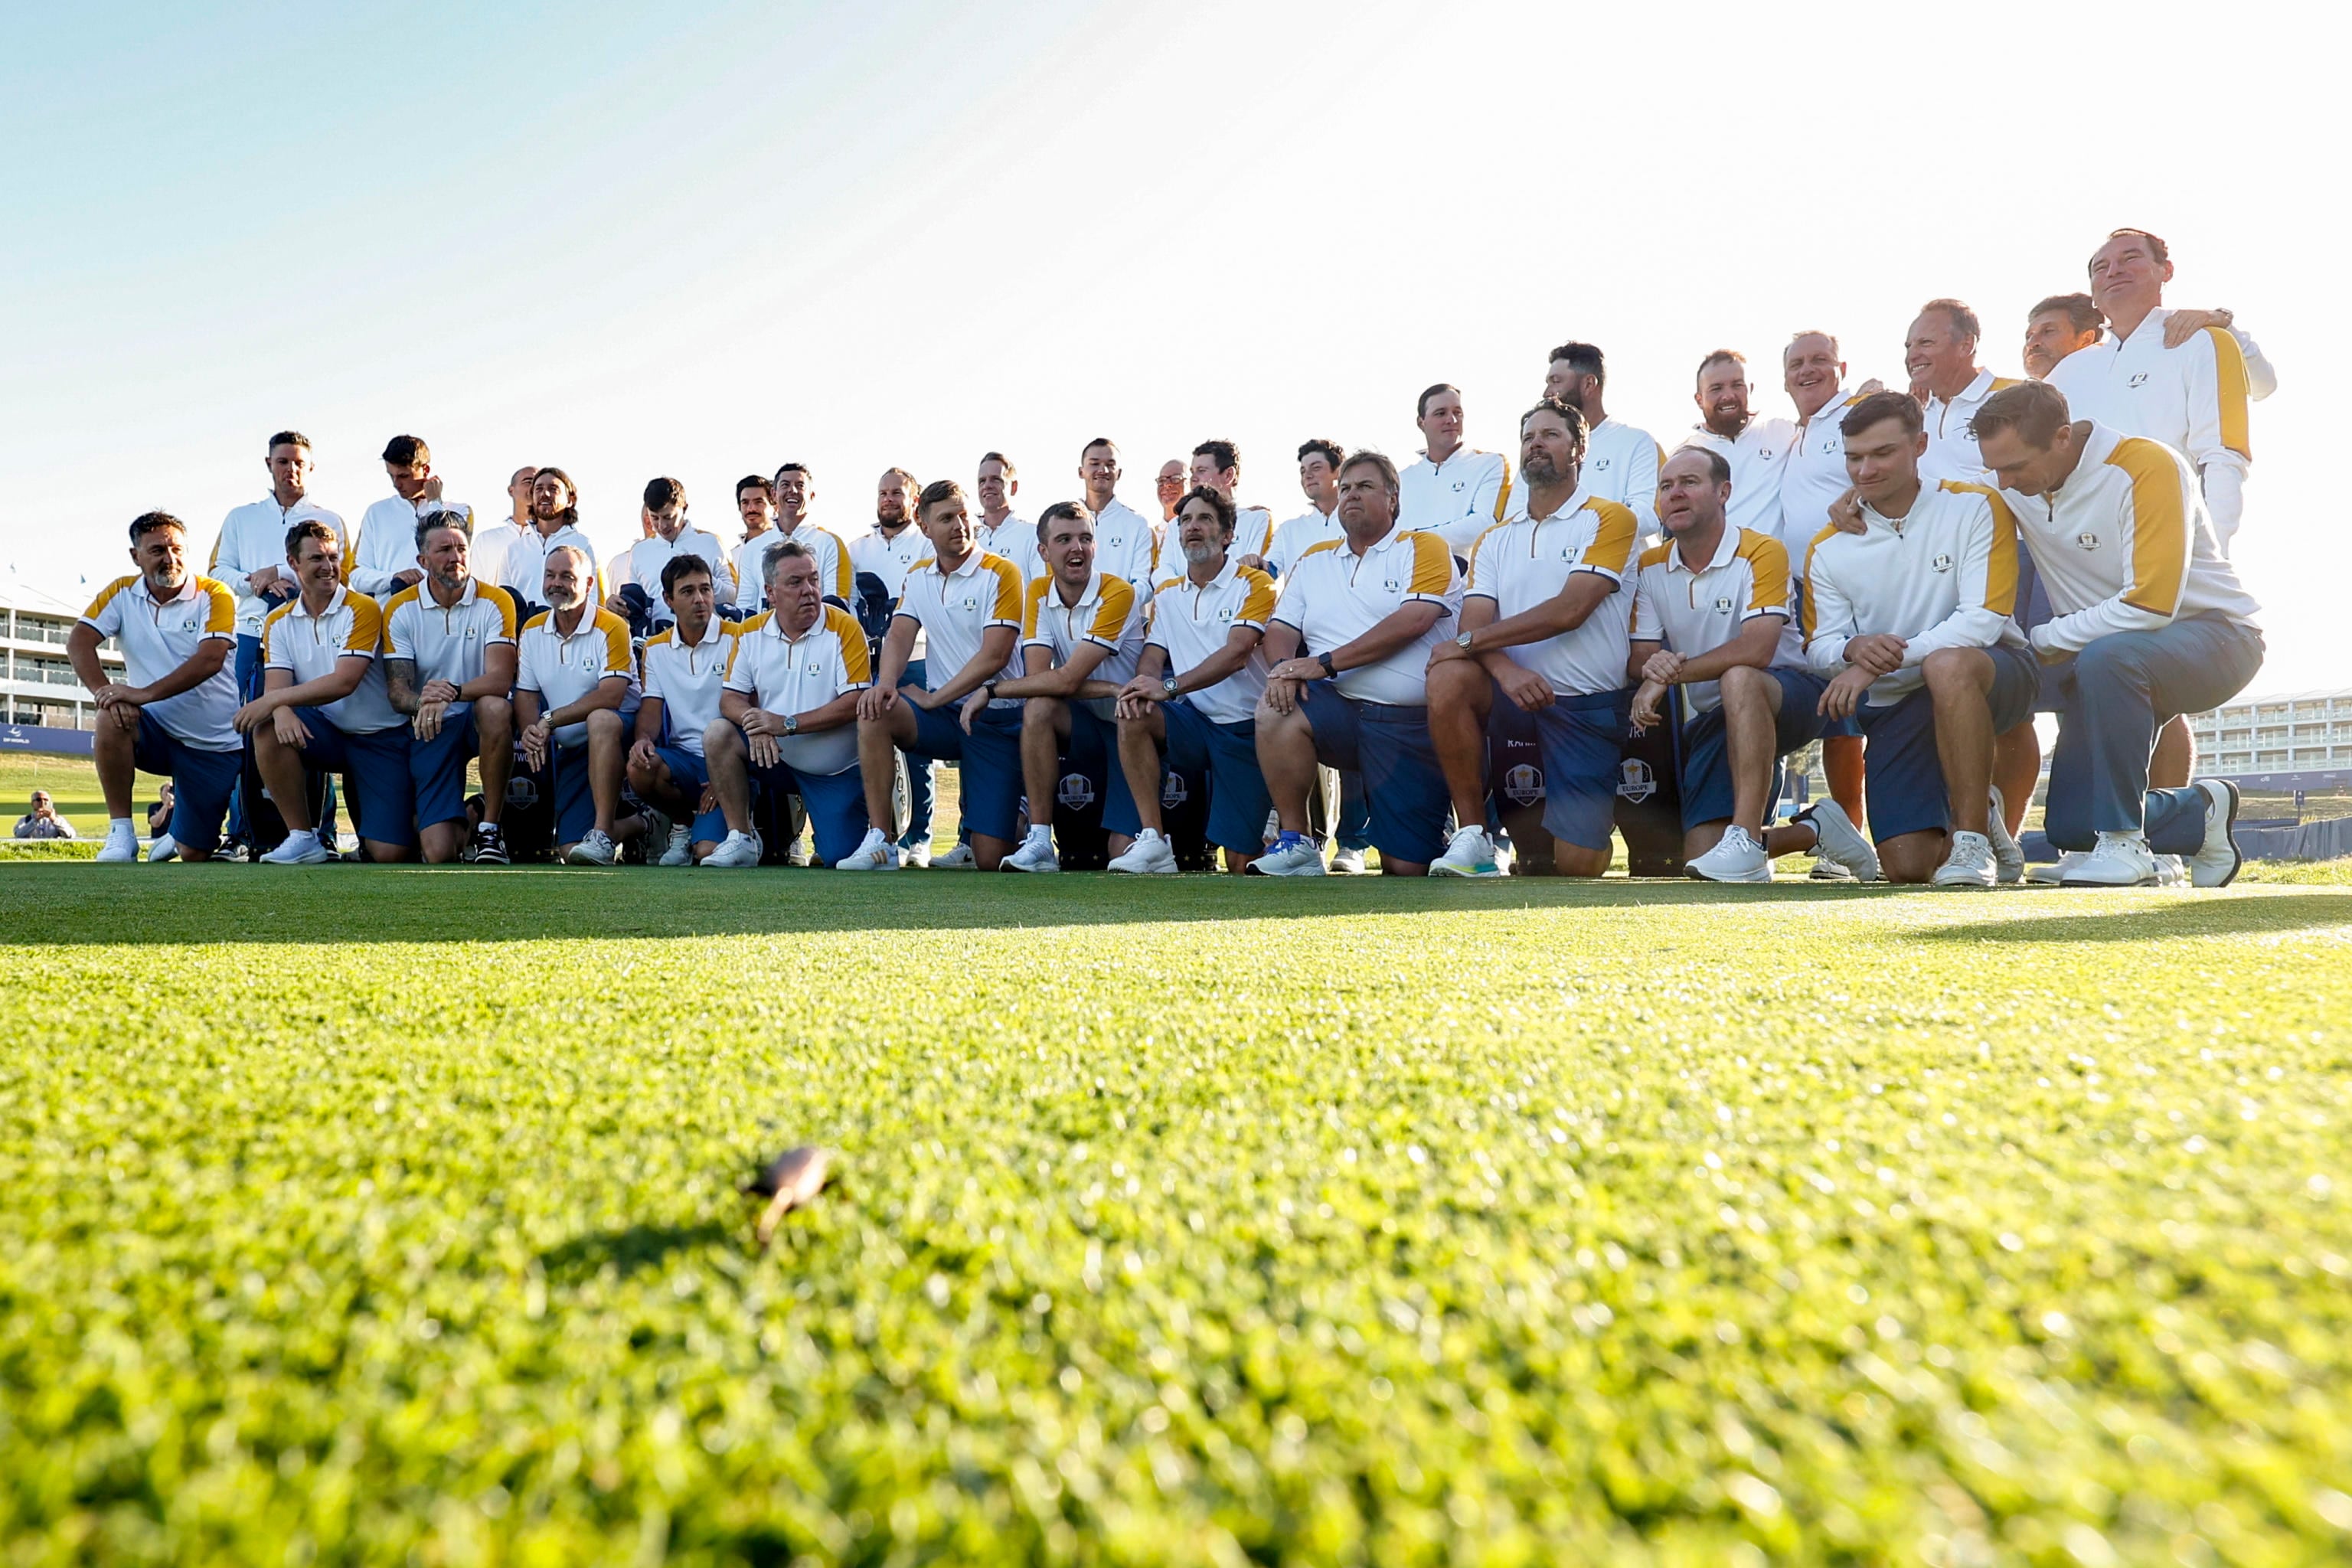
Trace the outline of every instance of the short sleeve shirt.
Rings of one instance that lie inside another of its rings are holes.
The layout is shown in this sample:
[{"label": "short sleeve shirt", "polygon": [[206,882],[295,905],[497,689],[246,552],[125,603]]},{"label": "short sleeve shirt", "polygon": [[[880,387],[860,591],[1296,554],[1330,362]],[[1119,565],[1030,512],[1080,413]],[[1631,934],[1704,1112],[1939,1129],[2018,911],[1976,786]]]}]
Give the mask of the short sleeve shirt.
[{"label": "short sleeve shirt", "polygon": [[[183,667],[207,639],[236,640],[239,613],[236,601],[225,584],[191,574],[169,599],[156,600],[141,574],[119,578],[100,593],[80,618],[105,637],[117,637],[124,653],[126,680],[136,686],[151,685]],[[242,750],[243,742],[232,721],[241,702],[233,658],[214,675],[189,690],[143,706],[172,735],[197,750],[221,752]]]},{"label": "short sleeve shirt", "polygon": [[[761,710],[793,717],[819,709],[845,693],[870,686],[872,679],[867,641],[856,619],[839,607],[828,605],[810,629],[795,639],[785,633],[782,617],[771,611],[743,623],[724,679],[724,689],[748,697]],[[857,765],[856,726],[851,724],[816,733],[776,737],[782,759],[794,770],[820,775],[836,774]]]},{"label": "short sleeve shirt", "polygon": [[407,721],[391,706],[381,659],[382,612],[373,596],[340,585],[326,608],[317,616],[310,615],[299,596],[273,610],[265,623],[263,638],[265,668],[288,670],[297,686],[331,675],[342,658],[360,657],[370,662],[359,686],[348,696],[320,707],[319,712],[346,734],[373,734],[400,727]]}]

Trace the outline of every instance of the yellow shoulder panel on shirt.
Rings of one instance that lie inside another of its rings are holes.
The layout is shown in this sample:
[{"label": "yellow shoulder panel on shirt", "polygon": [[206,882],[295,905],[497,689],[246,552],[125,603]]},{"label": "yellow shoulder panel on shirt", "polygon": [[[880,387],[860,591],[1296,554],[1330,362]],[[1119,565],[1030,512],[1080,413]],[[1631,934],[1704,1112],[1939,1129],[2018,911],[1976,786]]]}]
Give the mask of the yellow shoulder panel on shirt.
[{"label": "yellow shoulder panel on shirt", "polygon": [[1039,578],[1027,584],[1022,616],[1022,634],[1024,639],[1035,637],[1043,596],[1054,584],[1050,574]]},{"label": "yellow shoulder panel on shirt", "polygon": [[502,635],[510,640],[517,635],[517,600],[509,590],[494,585],[478,585],[478,597],[489,597],[500,613]]},{"label": "yellow shoulder panel on shirt", "polygon": [[352,630],[345,641],[345,652],[373,654],[381,643],[383,617],[382,608],[373,596],[346,588],[345,604],[352,616]]},{"label": "yellow shoulder panel on shirt", "polygon": [[1600,567],[1622,577],[1633,555],[1639,522],[1630,509],[1601,498],[1591,498],[1583,509],[1594,513],[1598,522],[1595,540],[1581,560],[1584,565]]},{"label": "yellow shoulder panel on shirt", "polygon": [[384,604],[383,611],[383,647],[387,656],[397,656],[398,652],[393,634],[396,613],[403,605],[415,602],[419,594],[419,585],[412,584],[397,591]]},{"label": "yellow shoulder panel on shirt", "polygon": [[647,637],[644,646],[646,649],[674,642],[673,629],[666,628]]},{"label": "yellow shoulder panel on shirt", "polygon": [[113,598],[141,580],[136,574],[119,577],[110,583],[98,594],[84,613],[86,618],[96,618]]},{"label": "yellow shoulder panel on shirt", "polygon": [[1312,545],[1301,553],[1299,559],[1302,563],[1307,559],[1318,553],[1337,550],[1342,542],[1339,540],[1326,540]]},{"label": "yellow shoulder panel on shirt", "polygon": [[1272,616],[1276,598],[1274,582],[1269,574],[1256,568],[1243,567],[1238,570],[1238,577],[1249,586],[1244,604],[1236,617],[1236,622],[1248,622],[1262,627]]},{"label": "yellow shoulder panel on shirt", "polygon": [[522,629],[526,630],[534,629],[548,623],[551,611],[541,611],[525,622]]},{"label": "yellow shoulder panel on shirt", "polygon": [[1175,589],[1183,579],[1180,577],[1173,577],[1158,583],[1155,587],[1155,594],[1164,594]]},{"label": "yellow shoulder panel on shirt", "polygon": [[1005,558],[988,552],[982,552],[982,569],[992,572],[997,577],[999,589],[992,618],[999,622],[1019,625],[1022,615],[1022,597],[1024,583],[1019,567]]},{"label": "yellow shoulder panel on shirt", "polygon": [[1090,635],[1101,641],[1117,642],[1125,631],[1134,610],[1136,596],[1133,587],[1124,580],[1113,574],[1106,574],[1102,579],[1099,606]]},{"label": "yellow shoulder panel on shirt", "polygon": [[[1816,551],[1821,544],[1840,531],[1833,524],[1825,524],[1809,542],[1806,550],[1803,574],[1805,581],[1811,584]],[[1809,644],[1813,640],[1816,631],[1815,606],[1814,596],[1810,588],[1802,596],[1800,610],[1801,631],[1805,641]]]},{"label": "yellow shoulder panel on shirt", "polygon": [[1987,573],[1986,607],[2003,615],[2014,614],[2019,569],[2018,548],[2019,531],[2014,515],[1997,490],[1982,484],[1947,479],[1939,482],[1941,489],[1951,493],[1979,495],[1988,502],[1992,522],[1992,536]]},{"label": "yellow shoulder panel on shirt", "polygon": [[2123,595],[2126,603],[2152,614],[2169,616],[2176,613],[2189,549],[2179,461],[2168,447],[2145,438],[2128,437],[2119,441],[2105,463],[2126,473],[2131,483],[2134,513],[2132,581]]},{"label": "yellow shoulder panel on shirt", "polygon": [[740,637],[761,629],[769,624],[772,612],[763,611],[735,624],[736,635]]},{"label": "yellow shoulder panel on shirt", "polygon": [[908,569],[908,576],[936,567],[936,557],[925,557],[916,561]]},{"label": "yellow shoulder panel on shirt", "polygon": [[1504,520],[1508,509],[1508,503],[1512,489],[1512,473],[1508,457],[1504,455],[1501,458],[1501,480],[1493,510],[1493,517],[1498,523]]},{"label": "yellow shoulder panel on shirt", "polygon": [[1482,530],[1473,542],[1467,559],[1471,574],[1475,577],[1479,557],[1479,553],[1490,536],[1509,527],[1509,523],[1496,522]]},{"label": "yellow shoulder panel on shirt", "polygon": [[605,635],[607,645],[607,661],[604,675],[627,674],[633,664],[631,635],[626,622],[613,612],[600,609],[596,613],[595,626]]},{"label": "yellow shoulder panel on shirt", "polygon": [[266,665],[271,654],[272,633],[278,622],[289,615],[299,601],[289,600],[271,610],[267,616],[263,623],[261,639],[263,658]]},{"label": "yellow shoulder panel on shirt", "polygon": [[2219,326],[2203,329],[2213,344],[2217,379],[2218,413],[2222,445],[2251,461],[2248,374],[2242,348],[2229,331]]},{"label": "yellow shoulder panel on shirt", "polygon": [[1989,393],[1999,393],[2021,384],[2018,379],[1995,376],[1991,384]]},{"label": "yellow shoulder panel on shirt", "polygon": [[1453,583],[1454,569],[1451,549],[1441,535],[1430,532],[1415,531],[1409,536],[1412,542],[1414,563],[1407,592],[1415,595],[1443,595]]},{"label": "yellow shoulder panel on shirt", "polygon": [[226,586],[215,579],[201,576],[196,579],[197,592],[208,596],[211,602],[211,610],[205,628],[207,635],[233,633],[236,623],[236,612],[234,596]]},{"label": "yellow shoulder panel on shirt", "polygon": [[1674,541],[1668,540],[1644,550],[1639,558],[1638,566],[1643,569],[1665,563],[1671,556],[1674,547]]},{"label": "yellow shoulder panel on shirt", "polygon": [[825,607],[825,626],[835,636],[840,647],[844,670],[850,684],[857,686],[870,685],[872,681],[870,650],[862,628],[853,616],[836,606],[829,605]]},{"label": "yellow shoulder panel on shirt", "polygon": [[1752,608],[1776,611],[1786,616],[1789,601],[1789,563],[1786,549],[1779,541],[1752,530],[1742,528],[1735,554],[1748,563],[1753,586],[1750,602]]}]

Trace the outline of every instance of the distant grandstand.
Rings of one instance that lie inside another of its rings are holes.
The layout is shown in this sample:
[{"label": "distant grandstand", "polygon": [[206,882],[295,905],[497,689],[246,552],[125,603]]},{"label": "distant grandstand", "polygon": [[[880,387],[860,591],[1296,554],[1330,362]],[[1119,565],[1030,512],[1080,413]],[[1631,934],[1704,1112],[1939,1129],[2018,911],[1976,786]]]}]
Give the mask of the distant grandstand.
[{"label": "distant grandstand", "polygon": [[[66,655],[65,643],[83,607],[10,578],[0,578],[0,750],[88,752],[96,710],[92,697],[77,678]],[[122,658],[111,639],[101,646],[101,662],[119,670]]]},{"label": "distant grandstand", "polygon": [[2334,690],[2269,696],[2232,702],[2191,720],[2200,772],[2232,780],[2242,788],[2281,793],[2337,793],[2352,789],[2352,688]]}]

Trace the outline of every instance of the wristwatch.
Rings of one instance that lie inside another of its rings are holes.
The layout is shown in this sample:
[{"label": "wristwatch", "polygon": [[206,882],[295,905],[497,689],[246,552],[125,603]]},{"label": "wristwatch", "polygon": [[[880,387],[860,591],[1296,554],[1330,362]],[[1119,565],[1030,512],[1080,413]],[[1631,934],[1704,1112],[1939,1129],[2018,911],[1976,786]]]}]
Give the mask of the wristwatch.
[{"label": "wristwatch", "polygon": [[985,701],[992,702],[995,699],[996,681],[992,679],[982,682],[981,689]]},{"label": "wristwatch", "polygon": [[795,715],[785,714],[782,721],[782,729],[785,735],[790,736],[797,733],[797,719]]},{"label": "wristwatch", "polygon": [[1457,647],[1465,654],[1471,651],[1475,631],[1465,631],[1454,639]]},{"label": "wristwatch", "polygon": [[1322,666],[1326,678],[1335,678],[1337,673],[1335,661],[1332,654],[1328,651],[1317,656],[1317,661]]},{"label": "wristwatch", "polygon": [[1163,677],[1162,686],[1166,696],[1171,699],[1179,695],[1179,679],[1174,674],[1168,674]]}]

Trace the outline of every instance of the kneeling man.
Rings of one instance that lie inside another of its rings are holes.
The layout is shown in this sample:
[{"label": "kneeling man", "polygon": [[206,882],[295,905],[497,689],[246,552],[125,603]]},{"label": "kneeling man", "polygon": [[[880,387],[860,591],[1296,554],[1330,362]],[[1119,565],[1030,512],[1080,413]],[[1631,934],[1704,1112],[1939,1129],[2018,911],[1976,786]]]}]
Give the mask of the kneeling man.
[{"label": "kneeling man", "polygon": [[[1061,868],[1051,829],[1064,756],[1075,753],[1100,758],[1107,796],[1115,797],[1122,787],[1114,706],[1118,692],[1135,675],[1144,634],[1146,603],[1132,584],[1096,570],[1096,541],[1091,512],[1078,503],[1062,500],[1045,509],[1035,527],[1045,573],[1025,590],[1022,676],[987,682],[963,702],[963,719],[968,726],[992,698],[1019,697],[1024,702],[1020,751],[1030,823],[1024,842],[1002,862],[1003,870],[1051,873]],[[1129,834],[1111,828],[1108,847],[1114,857],[1129,847]],[[1112,813],[1106,799],[1106,826]]]},{"label": "kneeling man", "polygon": [[1621,591],[1633,563],[1638,522],[1630,509],[1590,495],[1579,482],[1587,434],[1580,411],[1548,397],[1522,419],[1522,476],[1530,488],[1524,518],[1488,528],[1475,542],[1459,636],[1433,648],[1427,675],[1430,728],[1459,826],[1431,875],[1486,879],[1506,874],[1486,826],[1489,724],[1531,726],[1543,762],[1545,827],[1555,839],[1554,866],[1563,875],[1599,877],[1610,867],[1615,795],[1627,719],[1630,593]]},{"label": "kneeling man", "polygon": [[549,552],[543,579],[549,609],[530,619],[520,635],[513,709],[526,763],[551,774],[558,854],[567,864],[608,866],[614,864],[625,760],[623,710],[635,685],[629,626],[618,615],[595,605],[593,595],[594,566],[586,552],[565,544]]},{"label": "kneeling man", "polygon": [[[721,687],[732,657],[739,626],[718,614],[717,581],[709,563],[696,554],[681,553],[663,563],[658,583],[672,625],[646,640],[640,652],[644,689],[625,771],[630,788],[668,827],[658,833],[658,866],[682,867],[712,852],[725,830],[705,756],[705,731],[721,717]],[[755,584],[744,597],[757,600],[765,590]]]},{"label": "kneeling man", "polygon": [[[513,762],[513,716],[509,699],[516,673],[517,605],[506,589],[481,583],[471,574],[469,523],[458,513],[438,510],[417,523],[417,559],[425,578],[394,595],[383,607],[385,677],[394,710],[410,717],[409,765],[423,860],[435,865],[457,859],[503,865],[509,859],[499,824]],[[468,829],[465,763],[479,751],[482,819]]]},{"label": "kneeling man", "polygon": [[2031,722],[2040,672],[2014,620],[2018,552],[2015,520],[2008,505],[1981,485],[1949,479],[1924,486],[1917,467],[1928,446],[1919,405],[1908,395],[1883,391],[1863,398],[1840,420],[1848,477],[1863,532],[1824,527],[1809,549],[1803,606],[1808,657],[1815,669],[1832,677],[1818,705],[1831,721],[1857,717],[1865,738],[1865,806],[1882,869],[1889,881],[1984,888],[2021,878],[2022,859],[2007,831],[1992,781],[1995,736]]},{"label": "kneeling man", "polygon": [[[981,550],[962,490],[953,480],[939,480],[921,491],[917,519],[932,552],[909,568],[884,643],[879,678],[858,700],[858,754],[870,826],[865,842],[836,866],[845,870],[895,870],[902,860],[880,824],[890,823],[896,751],[961,763],[961,813],[979,869],[994,871],[1012,847],[1020,809],[1020,700],[997,699],[960,724],[958,707],[986,682],[1007,677],[1020,623],[1024,583],[1016,564]],[[928,637],[927,684],[906,678],[917,631]]]},{"label": "kneeling man", "polygon": [[769,610],[742,624],[719,699],[719,718],[706,730],[703,747],[726,829],[725,838],[700,861],[709,868],[739,868],[758,866],[764,847],[753,826],[751,786],[801,797],[812,824],[817,860],[839,868],[869,836],[866,785],[859,768],[858,703],[870,688],[869,648],[864,631],[850,612],[826,602],[822,559],[809,542],[795,538],[772,546],[763,558]]},{"label": "kneeling man", "polygon": [[1446,787],[1430,736],[1426,679],[1429,655],[1458,612],[1461,591],[1450,548],[1440,534],[1405,530],[1397,523],[1399,479],[1391,460],[1376,451],[1358,451],[1341,465],[1339,513],[1345,538],[1307,549],[1287,579],[1265,642],[1270,679],[1257,714],[1256,745],[1279,821],[1279,840],[1250,867],[1263,876],[1325,875],[1321,851],[1308,835],[1307,800],[1319,763],[1364,774],[1372,838],[1387,875],[1423,876],[1445,847]]},{"label": "kneeling man", "polygon": [[310,778],[319,774],[341,774],[350,783],[355,824],[367,858],[377,863],[406,860],[415,853],[414,795],[408,763],[408,726],[392,705],[379,657],[383,617],[376,601],[341,584],[342,544],[331,527],[312,518],[289,530],[286,554],[299,596],[269,613],[263,628],[264,691],[237,712],[236,727],[255,740],[257,767],[289,829],[285,841],[261,858],[271,864],[313,864],[331,859],[331,848],[321,841],[310,805]]},{"label": "kneeling man", "polygon": [[1134,838],[1131,847],[1108,865],[1116,873],[1174,874],[1179,863],[1163,828],[1163,749],[1165,770],[1208,780],[1207,833],[1210,842],[1223,848],[1226,871],[1242,874],[1261,852],[1270,798],[1255,751],[1255,712],[1267,683],[1260,646],[1276,603],[1273,581],[1264,571],[1242,565],[1233,552],[1236,512],[1228,496],[1205,485],[1192,489],[1179,504],[1174,528],[1185,574],[1158,584],[1148,639],[1132,679],[1118,696],[1118,751],[1126,788],[1114,794],[1104,813],[1107,831]]},{"label": "kneeling man", "polygon": [[1769,883],[1773,858],[1817,848],[1863,880],[1875,880],[1879,868],[1869,844],[1833,801],[1822,801],[1793,822],[1766,829],[1765,817],[1781,793],[1780,759],[1821,737],[1828,722],[1818,708],[1828,680],[1808,668],[1791,613],[1791,584],[1786,550],[1771,536],[1728,522],[1732,471],[1720,452],[1692,445],[1672,454],[1659,469],[1657,516],[1668,538],[1640,557],[1629,665],[1642,683],[1633,700],[1631,722],[1642,730],[1657,721],[1671,688],[1679,686],[1690,715],[1683,723],[1679,761],[1686,875],[1719,882]]}]

